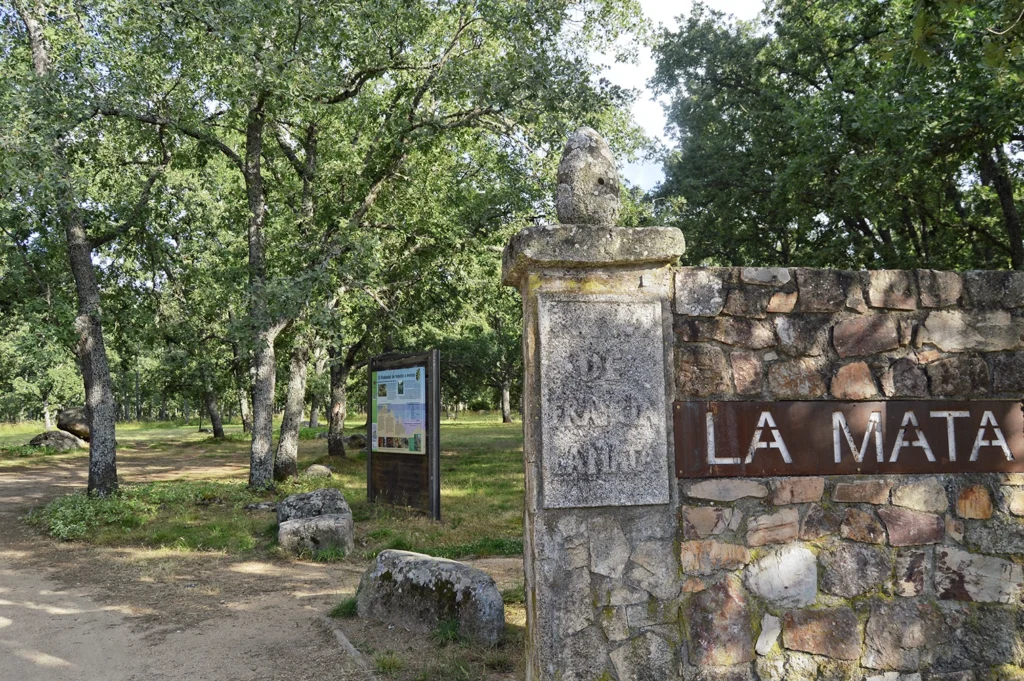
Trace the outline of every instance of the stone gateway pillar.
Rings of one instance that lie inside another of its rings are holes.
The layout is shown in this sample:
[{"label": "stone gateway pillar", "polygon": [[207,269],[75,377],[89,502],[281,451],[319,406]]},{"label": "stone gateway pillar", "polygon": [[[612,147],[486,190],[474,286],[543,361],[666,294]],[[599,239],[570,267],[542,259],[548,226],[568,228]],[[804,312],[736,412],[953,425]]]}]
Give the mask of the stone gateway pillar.
[{"label": "stone gateway pillar", "polygon": [[505,248],[502,282],[520,289],[524,307],[525,553],[528,681],[665,680],[679,677],[679,561],[676,544],[678,491],[673,473],[672,394],[672,266],[684,252],[684,236],[675,228],[624,229],[614,225],[619,213],[619,185],[614,163],[605,141],[591,128],[571,134],[558,169],[557,207],[560,224],[523,229]]}]

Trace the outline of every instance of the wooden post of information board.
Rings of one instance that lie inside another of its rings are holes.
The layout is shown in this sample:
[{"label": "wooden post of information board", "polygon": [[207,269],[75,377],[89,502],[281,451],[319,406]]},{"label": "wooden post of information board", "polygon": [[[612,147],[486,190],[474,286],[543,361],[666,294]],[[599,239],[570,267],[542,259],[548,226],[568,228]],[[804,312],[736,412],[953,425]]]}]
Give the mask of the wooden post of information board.
[{"label": "wooden post of information board", "polygon": [[372,358],[369,363],[369,413],[367,439],[367,493],[370,504],[380,502],[419,509],[427,512],[436,520],[440,520],[440,445],[439,422],[440,404],[439,353],[436,349],[424,353],[384,355]]}]

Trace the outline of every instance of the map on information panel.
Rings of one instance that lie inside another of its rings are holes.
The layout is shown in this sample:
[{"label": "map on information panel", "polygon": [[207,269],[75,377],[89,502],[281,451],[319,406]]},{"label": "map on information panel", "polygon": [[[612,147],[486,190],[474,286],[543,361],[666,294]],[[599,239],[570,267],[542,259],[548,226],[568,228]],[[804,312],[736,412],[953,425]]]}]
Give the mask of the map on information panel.
[{"label": "map on information panel", "polygon": [[425,371],[423,367],[413,367],[372,372],[371,443],[373,451],[414,454],[425,454],[426,416],[426,390]]}]

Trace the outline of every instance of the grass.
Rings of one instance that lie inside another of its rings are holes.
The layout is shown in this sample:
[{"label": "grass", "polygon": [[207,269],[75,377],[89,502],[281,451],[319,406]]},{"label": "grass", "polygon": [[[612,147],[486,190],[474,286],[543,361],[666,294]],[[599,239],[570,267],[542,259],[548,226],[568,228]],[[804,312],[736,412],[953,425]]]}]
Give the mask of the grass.
[{"label": "grass", "polygon": [[341,602],[330,611],[329,616],[333,618],[351,618],[357,616],[358,612],[358,602],[356,597],[352,596],[347,598]]},{"label": "grass", "polygon": [[42,456],[51,456],[61,453],[54,449],[46,447],[37,447],[26,445],[18,446],[6,446],[0,447],[0,459],[15,459]]},{"label": "grass", "polygon": [[518,585],[518,586],[506,589],[501,592],[502,599],[505,605],[514,604],[525,604],[525,588],[523,584]]},{"label": "grass", "polygon": [[[162,547],[242,553],[273,553],[276,548],[276,522],[272,514],[247,511],[244,506],[328,486],[341,490],[352,509],[356,527],[356,554],[362,558],[371,558],[384,549],[410,550],[448,558],[521,554],[522,550],[522,509],[523,489],[521,424],[502,424],[495,415],[468,415],[455,422],[442,424],[441,490],[443,522],[436,522],[415,511],[366,502],[366,453],[343,459],[328,458],[326,440],[309,439],[300,441],[300,471],[317,462],[335,469],[333,479],[299,479],[280,484],[275,491],[260,493],[248,491],[243,480],[181,480],[143,484],[122,483],[120,493],[111,499],[89,499],[82,493],[61,497],[31,514],[30,521],[53,536],[68,540],[83,540],[102,545]],[[165,424],[128,424],[118,427],[119,450],[137,457],[173,455],[177,449],[202,457],[235,463],[247,456],[247,441],[234,426],[225,440],[214,440],[192,426],[170,427]],[[315,561],[330,562],[344,559],[335,552],[325,551],[311,556]],[[360,432],[365,416],[346,424],[346,433]]]},{"label": "grass", "polygon": [[377,654],[374,658],[375,665],[377,672],[386,676],[393,677],[399,672],[406,668],[406,662],[397,654],[389,651],[385,651]]},{"label": "grass", "polygon": [[431,633],[431,638],[437,646],[444,647],[453,644],[462,642],[463,638],[459,632],[459,623],[458,619],[446,619],[438,624],[438,625]]}]

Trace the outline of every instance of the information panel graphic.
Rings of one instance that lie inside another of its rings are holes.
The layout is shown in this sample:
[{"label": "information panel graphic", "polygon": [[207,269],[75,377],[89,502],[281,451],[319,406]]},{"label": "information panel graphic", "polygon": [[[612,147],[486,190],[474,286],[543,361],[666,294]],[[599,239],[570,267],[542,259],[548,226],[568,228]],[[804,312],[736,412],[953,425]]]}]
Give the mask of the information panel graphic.
[{"label": "information panel graphic", "polygon": [[412,354],[395,354],[373,357],[369,361],[368,410],[367,498],[370,503],[382,503],[419,509],[428,512],[435,520],[440,520],[440,447],[439,420],[440,388],[439,383],[440,353],[436,350]]},{"label": "information panel graphic", "polygon": [[374,451],[382,452],[425,454],[426,422],[426,390],[425,371],[423,367],[413,367],[372,372],[371,439]]}]

